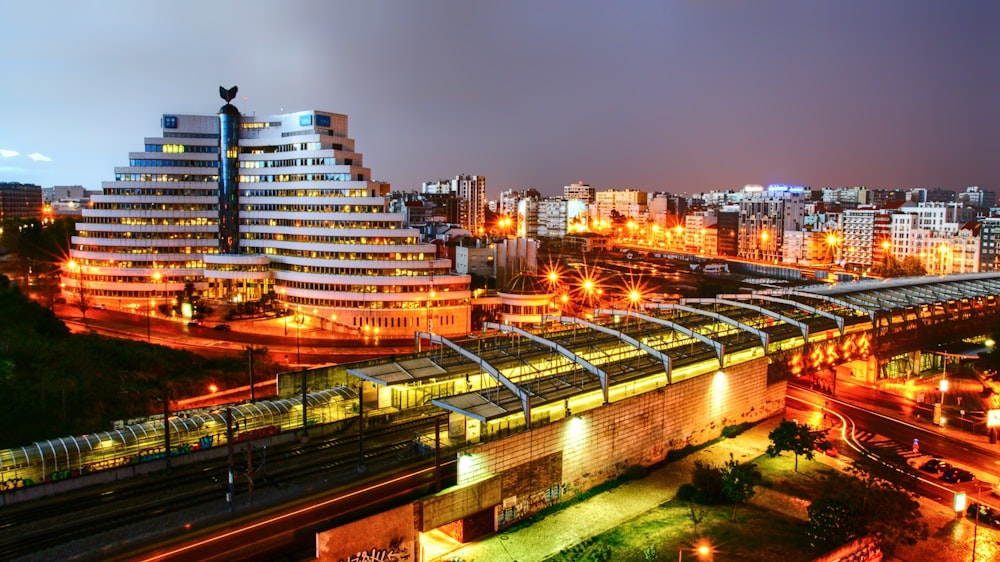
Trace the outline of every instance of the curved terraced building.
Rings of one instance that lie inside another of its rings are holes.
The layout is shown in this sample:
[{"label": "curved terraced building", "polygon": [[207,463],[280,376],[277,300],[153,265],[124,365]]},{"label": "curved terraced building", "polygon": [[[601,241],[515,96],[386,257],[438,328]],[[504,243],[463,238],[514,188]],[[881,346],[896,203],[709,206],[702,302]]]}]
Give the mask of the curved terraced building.
[{"label": "curved terraced building", "polygon": [[[216,115],[163,115],[162,136],[145,139],[144,151],[129,153],[129,166],[115,168],[115,181],[103,182],[101,195],[93,196],[72,240],[70,260],[63,267],[64,297],[73,302],[146,313],[168,302],[184,304],[192,296],[229,303],[264,301],[295,312],[298,318],[335,333],[390,338],[411,337],[415,331],[430,331],[450,337],[469,333],[470,276],[450,274],[450,260],[436,257],[437,245],[422,242],[418,230],[405,227],[402,213],[388,212],[388,184],[373,180],[348,133],[347,116],[317,110],[269,116],[246,116],[230,103],[236,89],[221,90],[226,103]],[[175,307],[190,315],[188,306]]]}]

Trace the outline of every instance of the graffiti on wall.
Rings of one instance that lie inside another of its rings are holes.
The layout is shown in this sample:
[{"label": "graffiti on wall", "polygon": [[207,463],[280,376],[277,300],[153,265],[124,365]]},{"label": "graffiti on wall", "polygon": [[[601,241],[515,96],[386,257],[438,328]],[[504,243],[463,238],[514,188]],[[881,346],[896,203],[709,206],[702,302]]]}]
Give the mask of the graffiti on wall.
[{"label": "graffiti on wall", "polygon": [[391,540],[387,548],[380,548],[374,547],[369,550],[359,552],[349,557],[341,559],[339,562],[400,562],[412,560],[412,544],[405,541],[401,538]]}]

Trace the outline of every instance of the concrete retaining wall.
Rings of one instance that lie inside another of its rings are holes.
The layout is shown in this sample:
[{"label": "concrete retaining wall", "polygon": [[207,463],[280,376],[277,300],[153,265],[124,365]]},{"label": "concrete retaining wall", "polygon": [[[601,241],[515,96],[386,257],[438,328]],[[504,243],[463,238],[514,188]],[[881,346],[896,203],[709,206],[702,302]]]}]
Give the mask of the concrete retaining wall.
[{"label": "concrete retaining wall", "polygon": [[[767,358],[761,358],[728,369],[723,373],[708,374],[585,412],[502,440],[475,446],[459,454],[458,486],[423,504],[423,520],[439,522],[473,515],[460,489],[499,476],[501,501],[496,510],[498,528],[622,475],[632,465],[648,466],[663,461],[669,451],[701,444],[720,436],[724,427],[761,420],[783,412],[786,388],[784,383],[767,386]],[[450,493],[455,501],[444,501]]]}]

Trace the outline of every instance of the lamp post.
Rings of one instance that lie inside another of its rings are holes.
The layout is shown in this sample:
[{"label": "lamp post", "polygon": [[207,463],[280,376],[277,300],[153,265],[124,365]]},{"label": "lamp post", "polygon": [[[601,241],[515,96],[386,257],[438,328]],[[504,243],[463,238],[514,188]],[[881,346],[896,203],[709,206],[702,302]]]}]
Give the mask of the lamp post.
[{"label": "lamp post", "polygon": [[153,314],[153,309],[155,305],[156,289],[157,285],[162,277],[161,273],[157,271],[153,273],[151,277],[154,284],[152,291],[151,290],[152,296],[149,302],[149,308],[147,316],[147,342],[151,342],[151,318]]},{"label": "lamp post", "polygon": [[[713,549],[710,544],[702,540],[695,548],[691,549],[697,556],[699,560],[706,560],[710,559]],[[683,562],[684,546],[682,545],[679,549],[678,561]]]},{"label": "lamp post", "polygon": [[254,376],[253,357],[254,348],[251,346],[247,346],[246,349],[249,355],[249,371],[250,393],[250,399],[251,403],[255,402]]},{"label": "lamp post", "polygon": [[283,311],[284,321],[284,336],[287,337],[287,307],[288,309],[286,297],[287,293],[287,288],[281,288],[280,292],[282,296]]},{"label": "lamp post", "polygon": [[296,336],[297,358],[297,364],[301,365],[300,340],[300,330],[304,319],[301,314],[301,307],[297,307],[295,319],[296,327]]},{"label": "lamp post", "polygon": [[432,288],[429,293],[427,303],[427,328],[428,332],[433,334],[433,321],[434,319],[431,313],[431,309],[433,301],[436,296],[436,291]]}]

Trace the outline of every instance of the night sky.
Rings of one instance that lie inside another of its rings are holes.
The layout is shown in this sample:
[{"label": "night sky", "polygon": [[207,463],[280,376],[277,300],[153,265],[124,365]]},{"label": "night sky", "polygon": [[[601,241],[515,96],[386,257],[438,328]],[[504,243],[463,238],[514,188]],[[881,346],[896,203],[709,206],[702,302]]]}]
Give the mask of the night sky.
[{"label": "night sky", "polygon": [[466,174],[485,174],[491,199],[502,189],[536,188],[544,195],[560,194],[564,185],[581,180],[595,187],[693,193],[758,184],[783,183],[819,187],[865,185],[872,188],[937,187],[960,190],[972,184],[1000,192],[1000,2],[927,0],[567,2],[511,1],[283,1],[55,2],[40,0],[0,0],[0,78],[0,180],[97,188],[150,137],[158,137],[163,113],[215,114],[222,104],[217,87],[239,85],[238,107],[245,113],[261,115],[316,109],[348,114],[351,134],[375,178],[391,182],[394,190],[419,190],[420,182]]}]

